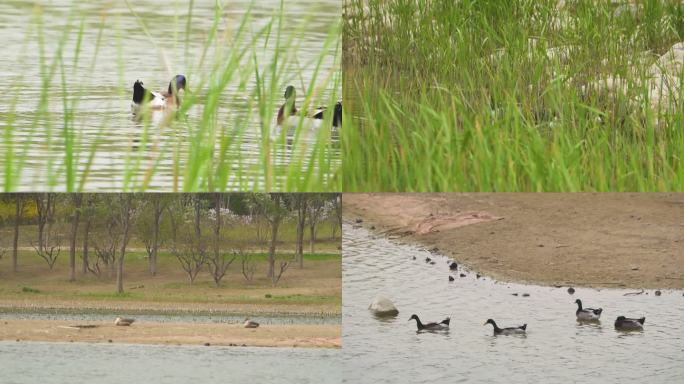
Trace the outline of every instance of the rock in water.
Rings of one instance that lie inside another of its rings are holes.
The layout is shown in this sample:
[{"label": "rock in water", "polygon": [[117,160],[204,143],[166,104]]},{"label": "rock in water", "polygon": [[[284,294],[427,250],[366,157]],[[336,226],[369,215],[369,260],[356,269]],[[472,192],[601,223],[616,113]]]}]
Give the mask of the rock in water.
[{"label": "rock in water", "polygon": [[389,316],[396,316],[399,312],[395,306],[389,298],[379,295],[377,295],[369,307],[369,310],[376,316],[382,316],[380,317]]}]

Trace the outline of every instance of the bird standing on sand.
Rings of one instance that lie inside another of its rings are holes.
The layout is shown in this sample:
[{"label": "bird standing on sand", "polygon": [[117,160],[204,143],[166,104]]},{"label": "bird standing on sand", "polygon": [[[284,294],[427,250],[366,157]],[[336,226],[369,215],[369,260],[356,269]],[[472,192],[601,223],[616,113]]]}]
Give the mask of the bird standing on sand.
[{"label": "bird standing on sand", "polygon": [[129,326],[135,322],[135,319],[129,318],[125,318],[117,317],[115,321],[115,325],[118,326]]},{"label": "bird standing on sand", "polygon": [[259,327],[259,323],[258,323],[247,318],[244,323],[244,328],[255,328]]}]

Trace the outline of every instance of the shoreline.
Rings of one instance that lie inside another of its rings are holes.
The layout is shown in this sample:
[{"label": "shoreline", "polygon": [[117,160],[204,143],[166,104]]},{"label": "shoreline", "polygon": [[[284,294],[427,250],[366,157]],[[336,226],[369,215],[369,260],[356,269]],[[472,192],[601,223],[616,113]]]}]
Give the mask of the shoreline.
[{"label": "shoreline", "polygon": [[61,311],[90,312],[123,312],[149,314],[188,314],[199,315],[203,314],[212,315],[245,315],[308,316],[330,317],[341,316],[341,309],[330,307],[325,311],[321,311],[322,306],[314,307],[304,304],[228,304],[206,303],[153,302],[133,301],[88,301],[80,300],[76,301],[60,300],[41,300],[0,298],[0,309],[15,309],[33,311],[48,311],[52,310]]},{"label": "shoreline", "polygon": [[344,219],[398,242],[420,245],[428,249],[438,248],[437,252],[495,280],[551,286],[576,286],[602,288],[684,289],[684,222],[684,194],[592,193],[554,194],[518,193],[510,194],[476,193],[379,194],[344,194]]},{"label": "shoreline", "polygon": [[[18,341],[110,343],[173,345],[197,345],[222,346],[275,347],[317,348],[341,348],[341,326],[331,325],[263,325],[255,329],[242,328],[242,325],[193,323],[153,323],[139,322],[127,327],[114,325],[113,322],[93,321],[82,322],[58,320],[1,320],[0,341]],[[82,329],[71,328],[76,325],[87,325],[95,327]]]}]

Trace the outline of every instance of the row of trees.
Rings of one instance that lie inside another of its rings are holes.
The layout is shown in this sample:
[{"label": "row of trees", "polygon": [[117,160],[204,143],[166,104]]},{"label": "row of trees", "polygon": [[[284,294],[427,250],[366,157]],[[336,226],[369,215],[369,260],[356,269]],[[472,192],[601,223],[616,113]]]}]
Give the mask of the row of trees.
[{"label": "row of trees", "polygon": [[[37,255],[43,259],[52,270],[62,250],[64,237],[68,237],[69,267],[69,282],[77,279],[76,258],[80,247],[81,274],[90,273],[99,277],[116,277],[117,292],[123,292],[124,263],[130,240],[134,236],[145,246],[149,262],[149,274],[154,277],[157,273],[157,258],[160,249],[164,248],[174,255],[192,284],[201,270],[208,270],[216,285],[220,285],[230,266],[238,259],[245,279],[251,280],[256,270],[245,248],[256,244],[268,246],[268,265],[267,276],[274,286],[293,263],[303,269],[304,237],[308,228],[310,241],[309,252],[314,253],[317,227],[324,220],[331,221],[333,237],[341,227],[341,196],[337,194],[233,194],[217,193],[195,194],[75,194],[43,193],[39,194],[7,194],[2,196],[2,204],[14,204],[14,219],[9,221],[13,225],[12,254],[12,271],[17,272],[20,230],[25,208],[30,205],[35,207],[37,233],[30,243]],[[277,247],[281,225],[292,220],[296,227],[296,246],[294,257],[280,260],[277,266]],[[250,241],[238,238],[230,239],[227,230],[241,228],[252,235]],[[8,252],[0,248],[0,257]]]}]

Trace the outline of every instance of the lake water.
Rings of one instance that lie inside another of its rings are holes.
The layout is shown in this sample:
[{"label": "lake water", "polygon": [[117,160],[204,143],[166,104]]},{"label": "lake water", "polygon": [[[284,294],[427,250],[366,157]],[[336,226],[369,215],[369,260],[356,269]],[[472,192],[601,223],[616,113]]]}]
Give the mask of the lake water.
[{"label": "lake water", "polygon": [[[248,31],[250,37],[273,20],[280,7],[280,0],[242,0],[222,2],[218,42],[209,45],[202,61],[205,43],[214,22],[215,0],[195,1],[188,33],[187,1],[131,0],[132,13],[124,1],[80,2],[57,0],[38,2],[23,0],[0,1],[0,33],[4,37],[3,54],[0,58],[0,74],[5,81],[5,94],[0,102],[0,125],[12,126],[11,135],[0,137],[0,189],[10,182],[16,191],[65,190],[67,162],[65,154],[63,88],[76,103],[68,108],[72,112],[74,137],[72,162],[76,170],[75,187],[90,191],[138,189],[165,191],[183,188],[187,165],[202,151],[213,153],[215,161],[196,167],[200,171],[215,167],[219,154],[219,143],[205,137],[199,149],[192,147],[194,138],[201,137],[199,123],[202,117],[205,94],[216,63],[226,63],[230,52],[246,45],[246,39],[234,43],[234,35],[248,8],[252,7]],[[220,99],[214,129],[216,139],[234,138],[222,152],[229,170],[225,186],[229,190],[284,188],[288,174],[287,167],[311,157],[316,135],[305,136],[297,149],[273,144],[266,154],[254,100],[256,76],[249,66],[257,59],[261,76],[270,77],[267,73],[275,51],[275,28],[269,38],[260,38],[231,78]],[[341,73],[334,43],[329,50],[324,49],[324,42],[341,16],[341,0],[308,1],[290,0],[284,4],[282,41],[296,35],[278,70],[279,88],[273,104],[276,109],[281,104],[285,84],[294,84],[299,93],[298,104],[303,103],[303,91],[312,83],[316,85],[318,99],[341,98]],[[139,79],[153,91],[164,91],[176,73],[187,74],[188,88],[201,99],[188,111],[187,119],[170,127],[147,126],[132,119],[130,108],[133,83]],[[317,152],[311,173],[323,172],[324,179],[340,165],[338,134],[333,131],[322,154]],[[56,59],[60,39],[67,26],[72,27],[62,51],[62,66],[54,66],[45,113],[38,113],[42,87],[41,60],[48,69]],[[207,190],[207,180],[185,186],[195,190]],[[77,35],[82,22],[83,34],[77,61]],[[266,181],[266,163],[274,176]],[[42,49],[38,37],[41,29],[45,37]],[[289,172],[290,179],[297,176],[296,172]],[[66,81],[62,85],[62,67]],[[274,123],[270,135],[275,135]],[[201,77],[207,81],[200,86]]]},{"label": "lake water", "polygon": [[[364,229],[345,224],[343,243],[343,371],[344,381],[350,383],[442,383],[469,382],[503,383],[560,382],[681,383],[684,379],[684,330],[682,321],[684,298],[681,291],[663,291],[660,297],[650,290],[640,295],[624,295],[637,290],[576,288],[574,295],[568,294],[567,287],[558,288],[498,282],[485,277],[478,278],[474,272],[459,270],[454,282],[449,282],[448,259],[415,246],[397,244],[383,237],[377,237]],[[392,299],[399,311],[397,318],[377,319],[367,309],[376,294],[383,294]],[[407,321],[414,312],[424,321],[440,321],[447,316],[451,317],[450,332],[441,334],[417,332],[415,321]],[[585,307],[604,308],[600,324],[580,324],[575,319],[576,298],[581,298]],[[613,323],[618,315],[630,317],[647,317],[643,331],[627,333],[615,331]],[[482,324],[491,317],[502,327],[528,324],[526,336],[493,336],[492,326]],[[433,265],[425,263],[426,256],[437,262]]]},{"label": "lake water", "polygon": [[171,346],[111,344],[17,342],[0,342],[0,369],[2,373],[2,382],[6,384],[61,383],[83,383],[88,382],[120,384],[125,383],[236,383],[243,382],[266,383],[341,383],[340,350],[317,349]]}]

